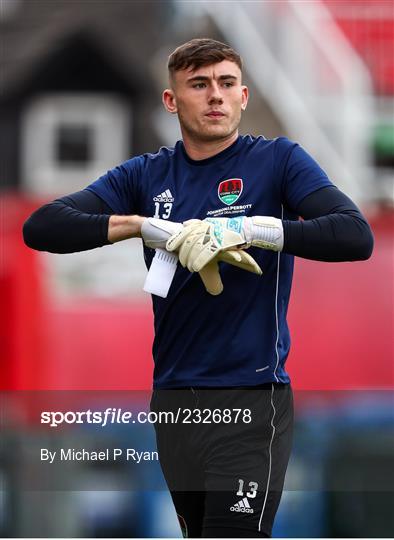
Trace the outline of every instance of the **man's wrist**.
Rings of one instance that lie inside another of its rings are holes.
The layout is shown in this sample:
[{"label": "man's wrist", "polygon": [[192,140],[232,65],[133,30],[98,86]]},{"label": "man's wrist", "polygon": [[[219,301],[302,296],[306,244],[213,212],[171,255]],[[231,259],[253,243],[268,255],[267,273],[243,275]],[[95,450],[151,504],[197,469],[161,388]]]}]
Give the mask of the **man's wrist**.
[{"label": "man's wrist", "polygon": [[166,245],[169,238],[184,229],[183,224],[162,219],[149,217],[145,219],[141,227],[141,235],[146,246],[155,249],[166,249]]},{"label": "man's wrist", "polygon": [[282,251],[284,242],[284,238],[283,225],[281,220],[277,218],[269,216],[254,216],[248,219],[252,220],[249,222],[250,230],[251,244],[254,246],[266,249],[270,249],[276,251]]},{"label": "man's wrist", "polygon": [[123,240],[136,237],[141,237],[141,228],[142,224],[146,218],[141,216],[135,215],[121,216],[123,215],[112,215],[109,220],[108,227],[108,238],[109,242],[114,243]]}]

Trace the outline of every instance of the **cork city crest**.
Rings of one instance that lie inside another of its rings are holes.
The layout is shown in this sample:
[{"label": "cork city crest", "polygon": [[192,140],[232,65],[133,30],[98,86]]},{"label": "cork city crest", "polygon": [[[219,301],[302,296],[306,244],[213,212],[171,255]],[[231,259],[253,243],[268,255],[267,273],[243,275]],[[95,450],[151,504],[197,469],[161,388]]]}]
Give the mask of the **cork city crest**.
[{"label": "cork city crest", "polygon": [[218,196],[221,202],[225,203],[227,205],[231,205],[235,203],[241,195],[243,188],[243,183],[242,179],[237,178],[225,180],[220,183],[218,187]]}]

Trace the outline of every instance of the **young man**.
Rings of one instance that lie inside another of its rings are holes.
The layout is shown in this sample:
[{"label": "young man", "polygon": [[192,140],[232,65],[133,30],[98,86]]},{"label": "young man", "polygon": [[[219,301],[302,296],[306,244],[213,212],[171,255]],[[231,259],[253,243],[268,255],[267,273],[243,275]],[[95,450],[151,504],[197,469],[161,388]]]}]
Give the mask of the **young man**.
[{"label": "young man", "polygon": [[25,243],[35,249],[64,253],[89,249],[142,235],[147,266],[151,263],[156,246],[178,253],[180,262],[166,300],[153,295],[155,334],[153,349],[155,364],[152,409],[180,412],[177,423],[155,425],[161,463],[185,537],[269,537],[281,495],[291,447],[293,414],[290,380],[284,368],[290,345],[286,316],[291,286],[294,255],[322,261],[347,261],[367,259],[371,255],[373,242],[370,228],[356,206],[332,184],[323,170],[300,146],[283,137],[273,140],[238,135],[238,126],[248,101],[248,88],[241,83],[242,62],[238,54],[228,46],[210,39],[195,39],[177,48],[169,58],[170,88],[163,92],[163,103],[168,112],[178,115],[183,138],[172,148],[161,148],[159,152],[135,157],[112,170],[80,192],[59,199],[37,210],[24,225]]}]

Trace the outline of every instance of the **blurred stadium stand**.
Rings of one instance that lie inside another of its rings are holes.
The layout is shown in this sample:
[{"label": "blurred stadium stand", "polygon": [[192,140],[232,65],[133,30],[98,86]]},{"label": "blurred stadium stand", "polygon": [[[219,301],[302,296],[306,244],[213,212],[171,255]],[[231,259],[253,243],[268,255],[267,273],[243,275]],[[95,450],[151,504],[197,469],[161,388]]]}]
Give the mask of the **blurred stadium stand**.
[{"label": "blurred stadium stand", "polygon": [[[131,155],[155,150],[162,144],[172,144],[179,135],[176,120],[162,111],[159,94],[166,83],[165,57],[177,45],[193,37],[206,35],[229,42],[244,56],[246,81],[252,91],[252,100],[243,120],[242,131],[274,137],[284,134],[297,140],[315,155],[337,185],[356,198],[371,221],[377,246],[369,262],[332,265],[297,259],[289,316],[294,344],[287,364],[295,388],[301,392],[319,391],[325,396],[322,407],[311,401],[299,409],[295,450],[288,476],[298,480],[286,492],[275,529],[276,536],[321,536],[394,535],[393,524],[383,506],[391,503],[394,487],[388,474],[384,494],[360,487],[350,505],[347,490],[327,490],[327,479],[339,471],[374,471],[377,465],[392,470],[393,423],[386,397],[394,385],[394,299],[393,214],[394,142],[394,15],[392,2],[373,0],[294,2],[164,2],[3,0],[0,13],[1,53],[0,107],[1,183],[1,330],[0,387],[3,391],[70,390],[121,390],[150,389],[152,377],[151,345],[153,333],[150,298],[141,291],[145,273],[140,242],[130,241],[85,253],[59,256],[34,252],[25,247],[20,234],[23,221],[40,203],[81,188],[108,169]],[[159,490],[134,496],[115,489],[118,471],[109,471],[107,491],[34,494],[18,490],[13,476],[21,447],[37,444],[37,432],[21,423],[19,431],[3,431],[0,449],[0,535],[105,536],[120,534],[147,536],[179,535],[168,494]],[[346,390],[347,413],[335,406],[335,390]],[[142,512],[161,516],[160,523],[141,521]],[[316,484],[309,463],[314,463],[323,483]],[[376,389],[382,391],[372,403],[367,396]],[[96,471],[90,469],[84,472],[93,483]]]},{"label": "blurred stadium stand", "polygon": [[332,13],[336,22],[365,62],[372,74],[373,81],[376,94],[390,96],[394,95],[394,59],[392,54],[394,45],[393,7],[392,2],[377,0],[372,1],[348,0],[338,2],[331,0],[324,1]]},{"label": "blurred stadium stand", "polygon": [[394,194],[393,174],[394,162],[394,125],[393,121],[394,109],[393,101],[394,89],[394,3],[381,0],[363,2],[359,0],[338,2],[331,0],[325,0],[339,27],[365,63],[371,73],[374,95],[374,111],[372,141],[373,156],[375,168],[375,189],[377,197],[393,199]]}]

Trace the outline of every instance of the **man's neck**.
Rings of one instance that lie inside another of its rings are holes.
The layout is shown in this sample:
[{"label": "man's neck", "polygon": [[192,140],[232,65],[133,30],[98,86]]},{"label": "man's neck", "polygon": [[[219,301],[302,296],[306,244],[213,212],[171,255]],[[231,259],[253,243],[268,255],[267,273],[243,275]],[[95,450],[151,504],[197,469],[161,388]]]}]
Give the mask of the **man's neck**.
[{"label": "man's neck", "polygon": [[196,160],[202,160],[214,156],[233,144],[237,140],[238,136],[238,130],[231,134],[228,138],[220,140],[212,141],[197,141],[192,139],[184,134],[183,139],[184,146],[187,154],[191,159]]}]

